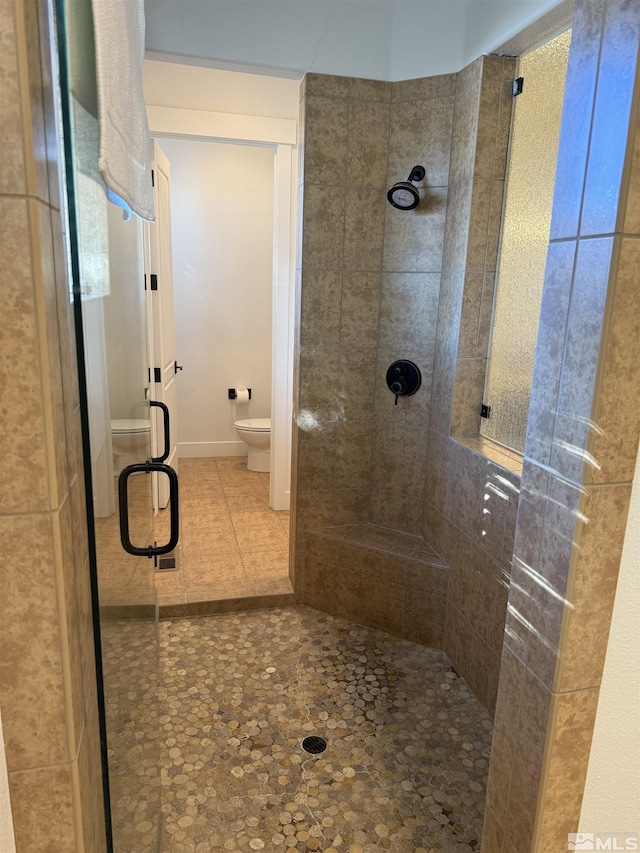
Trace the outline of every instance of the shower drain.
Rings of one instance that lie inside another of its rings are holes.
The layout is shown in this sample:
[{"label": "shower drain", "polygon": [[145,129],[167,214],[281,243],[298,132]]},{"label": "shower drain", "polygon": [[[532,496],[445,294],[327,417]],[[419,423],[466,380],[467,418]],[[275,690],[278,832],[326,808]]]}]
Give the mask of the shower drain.
[{"label": "shower drain", "polygon": [[308,753],[315,755],[319,754],[325,751],[327,744],[325,739],[319,736],[308,736],[302,742],[302,748]]}]

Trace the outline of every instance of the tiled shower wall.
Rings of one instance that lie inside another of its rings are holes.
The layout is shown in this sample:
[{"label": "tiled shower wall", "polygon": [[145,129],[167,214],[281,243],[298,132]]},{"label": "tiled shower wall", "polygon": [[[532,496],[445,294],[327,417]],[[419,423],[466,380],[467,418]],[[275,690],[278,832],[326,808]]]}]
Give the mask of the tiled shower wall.
[{"label": "tiled shower wall", "polygon": [[2,325],[0,331],[0,432],[3,437],[3,474],[0,495],[0,532],[4,554],[0,565],[0,701],[17,853],[54,849],[63,853],[98,853],[105,848],[99,745],[77,376],[71,308],[68,291],[58,187],[57,140],[53,104],[47,3],[0,0],[0,87],[3,91],[0,109],[0,232],[2,243]]},{"label": "tiled shower wall", "polygon": [[482,853],[554,853],[567,847],[567,833],[577,832],[640,433],[640,114],[640,5],[622,0],[576,0],[557,168],[550,241],[541,310],[513,563],[483,838]]},{"label": "tiled shower wall", "polygon": [[[456,76],[452,74],[392,84],[388,166],[385,187],[407,180],[413,166],[423,165],[426,171],[419,207],[411,211],[400,211],[385,202],[383,269],[377,337],[377,355],[374,412],[374,439],[369,521],[380,525],[413,534],[421,533],[422,508],[425,486],[426,432],[431,406],[433,379],[432,375],[445,226]],[[422,386],[415,395],[399,399],[397,407],[384,379],[391,362],[402,358],[415,362],[422,373]]]},{"label": "tiled shower wall", "polygon": [[[391,83],[315,75],[306,76],[301,107],[304,140],[301,171],[304,206],[302,245],[298,274],[297,372],[294,441],[297,446],[297,464],[293,465],[297,486],[295,513],[297,520],[297,563],[302,565],[305,529],[367,520],[369,511],[377,335],[382,265]],[[303,577],[295,578],[301,592]]]},{"label": "tiled shower wall", "polygon": [[486,706],[493,711],[497,689],[519,489],[519,462],[477,438],[487,357],[512,101],[511,86],[515,70],[515,60],[483,56],[457,74],[449,192],[435,351],[434,386],[427,438],[426,478],[422,534],[450,565],[444,648],[454,664]]},{"label": "tiled shower wall", "polygon": [[[303,160],[303,236],[299,267],[299,338],[297,350],[297,462],[294,466],[293,562],[297,594],[304,600],[304,530],[367,521],[402,532],[423,535],[451,565],[446,608],[429,608],[433,636],[447,637],[445,648],[487,707],[493,708],[496,692],[518,492],[517,462],[498,453],[488,460],[478,439],[472,448],[450,438],[477,436],[487,348],[511,108],[510,87],[515,61],[484,56],[458,74],[388,84],[308,74],[302,98]],[[385,383],[386,369],[398,357],[416,361],[422,372],[422,386],[416,395],[395,402]],[[385,201],[387,187],[408,176],[414,165],[425,165],[421,205],[410,213],[394,209]]]}]

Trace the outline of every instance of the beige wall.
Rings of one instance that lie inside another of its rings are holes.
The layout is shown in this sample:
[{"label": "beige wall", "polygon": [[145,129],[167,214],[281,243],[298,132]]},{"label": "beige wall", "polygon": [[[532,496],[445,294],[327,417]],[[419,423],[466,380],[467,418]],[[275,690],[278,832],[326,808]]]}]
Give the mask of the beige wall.
[{"label": "beige wall", "polygon": [[0,532],[6,553],[0,568],[1,609],[0,624],[0,701],[17,853],[95,851],[104,849],[99,747],[77,378],[71,310],[68,293],[58,187],[57,138],[53,108],[48,4],[3,0],[0,4],[0,83],[3,94],[1,106],[0,215],[3,320],[0,341],[0,431],[3,436],[3,488],[0,497]]},{"label": "beige wall", "polygon": [[[180,362],[190,366],[180,377],[178,389],[178,446],[180,458],[247,454],[247,449],[234,427],[235,419],[271,417],[272,351],[272,323],[264,321],[272,316],[273,241],[274,235],[274,148],[179,139],[163,139],[158,143],[171,162],[171,201],[176,349]],[[228,401],[228,388],[240,386],[253,389],[250,403],[240,405]]]}]

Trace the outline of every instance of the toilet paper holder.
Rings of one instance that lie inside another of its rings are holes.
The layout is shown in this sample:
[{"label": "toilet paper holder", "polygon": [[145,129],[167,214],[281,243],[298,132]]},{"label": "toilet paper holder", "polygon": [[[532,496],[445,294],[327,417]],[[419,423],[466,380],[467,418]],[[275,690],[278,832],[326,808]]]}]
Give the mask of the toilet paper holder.
[{"label": "toilet paper holder", "polygon": [[[235,388],[229,388],[228,391],[228,399],[231,400],[236,400],[237,398],[237,389]],[[248,391],[249,399],[251,399],[252,392],[251,391],[251,387],[246,390]]]}]

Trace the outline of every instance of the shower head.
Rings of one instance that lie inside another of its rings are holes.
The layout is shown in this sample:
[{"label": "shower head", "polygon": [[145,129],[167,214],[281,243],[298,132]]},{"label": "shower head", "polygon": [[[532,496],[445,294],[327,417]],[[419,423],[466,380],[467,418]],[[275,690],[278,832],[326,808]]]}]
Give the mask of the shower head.
[{"label": "shower head", "polygon": [[415,166],[411,171],[407,181],[398,182],[391,187],[387,194],[387,199],[391,205],[401,210],[411,210],[418,206],[420,200],[418,191],[412,182],[422,180],[425,176],[425,169],[421,166]]}]

